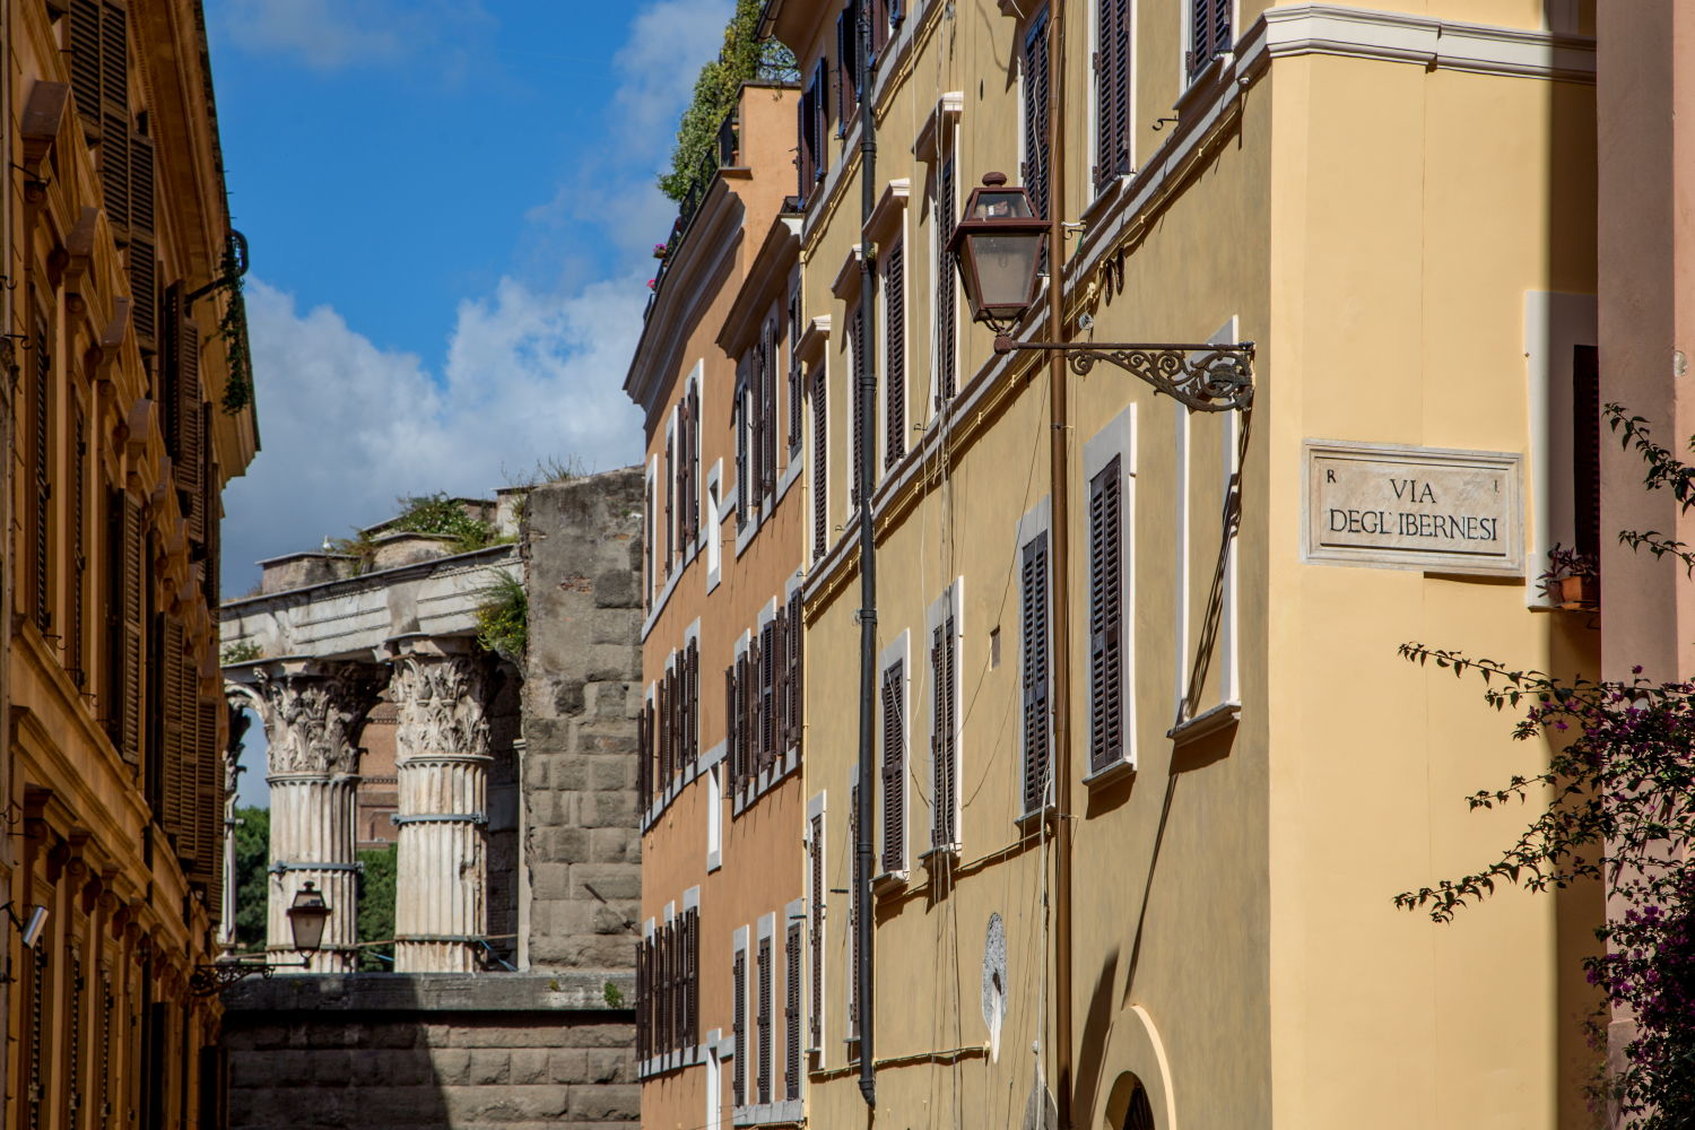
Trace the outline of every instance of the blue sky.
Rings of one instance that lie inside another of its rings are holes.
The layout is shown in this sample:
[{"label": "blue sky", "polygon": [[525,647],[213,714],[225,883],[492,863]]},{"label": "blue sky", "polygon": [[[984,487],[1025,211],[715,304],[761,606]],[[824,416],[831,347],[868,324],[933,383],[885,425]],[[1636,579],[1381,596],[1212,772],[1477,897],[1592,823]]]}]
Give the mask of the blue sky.
[{"label": "blue sky", "polygon": [[[306,548],[390,516],[397,496],[428,493],[486,494],[546,459],[575,459],[591,471],[636,462],[642,450],[641,419],[620,390],[655,266],[650,247],[666,237],[675,209],[654,188],[700,65],[718,51],[733,0],[205,0],[233,224],[249,238],[253,258],[247,289],[262,452],[225,493],[224,588],[232,596],[256,583],[258,559]],[[246,775],[244,798],[264,785],[255,771]]]},{"label": "blue sky", "polygon": [[206,0],[232,217],[253,248],[248,293],[263,452],[226,494],[225,588],[242,593],[257,579],[256,559],[310,546],[389,516],[397,494],[486,493],[545,458],[577,458],[591,470],[635,462],[641,451],[640,420],[620,390],[654,265],[650,247],[665,237],[674,209],[654,188],[700,63],[717,51],[732,0],[645,0],[610,4],[573,0]]}]

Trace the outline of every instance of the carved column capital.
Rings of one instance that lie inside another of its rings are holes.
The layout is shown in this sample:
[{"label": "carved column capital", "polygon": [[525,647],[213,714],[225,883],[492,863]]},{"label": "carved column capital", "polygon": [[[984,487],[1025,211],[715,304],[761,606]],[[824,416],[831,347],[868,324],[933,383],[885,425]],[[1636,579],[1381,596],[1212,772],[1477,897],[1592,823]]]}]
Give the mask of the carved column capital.
[{"label": "carved column capital", "polygon": [[486,756],[489,743],[489,724],[486,715],[492,670],[488,657],[482,653],[445,654],[415,649],[394,657],[388,696],[398,709],[397,738],[399,757],[406,758],[436,754]]},{"label": "carved column capital", "polygon": [[382,670],[374,665],[345,662],[313,665],[303,670],[258,670],[254,684],[263,704],[263,715],[269,744],[268,765],[270,774],[319,773],[334,776],[357,772],[357,750],[352,738],[362,720],[377,701],[382,685]]}]

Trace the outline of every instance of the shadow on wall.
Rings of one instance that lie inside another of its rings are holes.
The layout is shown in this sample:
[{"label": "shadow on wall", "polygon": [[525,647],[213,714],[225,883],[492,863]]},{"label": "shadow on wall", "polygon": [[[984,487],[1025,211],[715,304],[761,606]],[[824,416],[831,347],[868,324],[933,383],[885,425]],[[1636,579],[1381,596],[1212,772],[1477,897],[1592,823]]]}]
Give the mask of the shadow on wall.
[{"label": "shadow on wall", "polygon": [[461,1130],[551,1121],[607,1123],[634,1120],[640,1103],[630,1058],[633,1029],[628,1010],[583,1007],[593,986],[586,982],[574,995],[582,1004],[557,1003],[571,992],[557,978],[516,975],[477,979],[450,975],[363,974],[356,977],[298,976],[244,984],[228,992],[224,1028],[230,1068],[230,1126],[239,1130],[289,1127],[304,1130],[392,1130],[439,1127]]}]

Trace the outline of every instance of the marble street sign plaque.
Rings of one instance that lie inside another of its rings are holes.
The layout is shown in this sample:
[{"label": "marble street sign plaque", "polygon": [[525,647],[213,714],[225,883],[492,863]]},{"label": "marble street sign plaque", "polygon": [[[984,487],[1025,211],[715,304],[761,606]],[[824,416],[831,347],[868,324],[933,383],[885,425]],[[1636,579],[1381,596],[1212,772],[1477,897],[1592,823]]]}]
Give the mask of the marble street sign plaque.
[{"label": "marble street sign plaque", "polygon": [[1524,566],[1521,458],[1519,454],[1309,440],[1305,445],[1306,490],[1303,550],[1307,561],[1423,570],[1433,572],[1522,575]]}]

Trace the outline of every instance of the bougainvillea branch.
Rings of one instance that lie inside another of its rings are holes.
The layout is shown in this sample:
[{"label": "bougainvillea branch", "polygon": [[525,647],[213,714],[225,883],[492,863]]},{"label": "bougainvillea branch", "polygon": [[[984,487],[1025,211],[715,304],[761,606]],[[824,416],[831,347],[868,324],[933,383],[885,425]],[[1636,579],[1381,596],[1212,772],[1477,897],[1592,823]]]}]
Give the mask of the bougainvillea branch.
[{"label": "bougainvillea branch", "polygon": [[[1484,700],[1496,711],[1520,713],[1512,734],[1519,740],[1547,738],[1551,749],[1547,769],[1468,796],[1471,809],[1492,809],[1517,802],[1536,813],[1529,824],[1495,860],[1480,870],[1395,896],[1396,905],[1444,922],[1506,886],[1541,892],[1599,880],[1616,911],[1596,930],[1605,950],[1584,960],[1586,976],[1618,1014],[1635,1017],[1636,1030],[1607,1082],[1607,1098],[1641,1130],[1695,1127],[1695,915],[1695,872],[1683,858],[1695,838],[1695,683],[1650,681],[1638,667],[1627,682],[1570,679],[1412,642],[1399,649],[1404,659],[1484,680]],[[1695,505],[1695,471],[1652,438],[1645,421],[1610,403],[1603,413],[1625,449],[1637,452],[1647,465],[1646,489],[1670,491],[1682,511]],[[1695,571],[1695,551],[1655,531],[1621,533],[1620,543],[1661,557],[1670,555]]]}]

